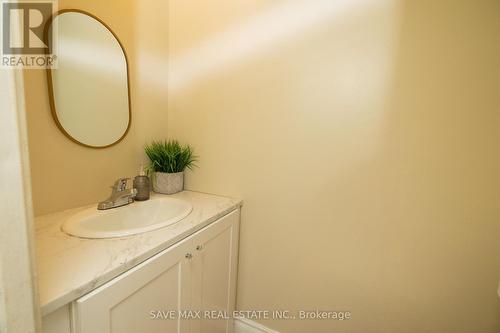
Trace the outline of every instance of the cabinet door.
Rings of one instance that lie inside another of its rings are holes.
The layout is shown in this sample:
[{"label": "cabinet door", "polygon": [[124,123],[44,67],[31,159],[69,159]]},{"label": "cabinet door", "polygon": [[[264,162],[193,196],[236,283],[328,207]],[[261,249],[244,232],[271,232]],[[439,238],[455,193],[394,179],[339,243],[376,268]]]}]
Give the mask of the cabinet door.
[{"label": "cabinet door", "polygon": [[230,316],[235,308],[237,262],[238,256],[239,210],[236,210],[215,223],[205,228],[193,237],[194,255],[191,262],[192,284],[192,307],[205,313],[210,310],[212,319],[203,316],[201,320],[191,322],[191,333],[224,333],[233,331],[233,321],[225,319],[213,319],[226,315]]},{"label": "cabinet door", "polygon": [[178,311],[188,309],[190,305],[191,274],[189,260],[185,257],[192,247],[192,243],[186,239],[151,258],[83,297],[75,302],[76,318],[76,333],[135,333],[139,332],[156,333],[184,333],[189,331],[189,322],[176,319],[158,319],[158,311]]}]

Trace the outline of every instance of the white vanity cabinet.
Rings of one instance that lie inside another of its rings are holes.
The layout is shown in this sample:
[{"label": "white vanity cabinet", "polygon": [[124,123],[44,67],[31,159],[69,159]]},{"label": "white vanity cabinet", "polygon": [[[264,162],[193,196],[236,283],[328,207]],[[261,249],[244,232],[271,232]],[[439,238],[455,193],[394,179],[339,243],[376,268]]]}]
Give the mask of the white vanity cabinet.
[{"label": "white vanity cabinet", "polygon": [[[236,276],[238,251],[239,217],[240,211],[238,209],[138,265],[105,284],[73,302],[68,313],[71,323],[71,333],[135,333],[139,332],[158,333],[220,333],[233,331],[232,319],[208,320],[203,318],[206,311],[211,311],[211,317],[219,317],[225,314],[231,314],[235,307]],[[63,330],[51,331],[47,327],[68,327],[45,320],[61,321],[60,316],[49,316],[44,319],[45,333],[67,333]],[[202,314],[201,319],[184,320],[178,317],[181,310],[194,310],[183,314]],[[173,319],[164,318],[173,316]]]}]

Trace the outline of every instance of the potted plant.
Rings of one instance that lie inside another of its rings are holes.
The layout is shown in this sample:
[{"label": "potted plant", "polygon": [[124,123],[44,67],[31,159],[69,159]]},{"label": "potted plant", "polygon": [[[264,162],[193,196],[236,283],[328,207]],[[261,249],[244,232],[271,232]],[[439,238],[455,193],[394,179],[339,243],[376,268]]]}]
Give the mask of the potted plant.
[{"label": "potted plant", "polygon": [[165,140],[161,141],[154,141],[145,146],[145,152],[151,162],[148,169],[152,175],[153,191],[165,194],[172,194],[182,191],[184,186],[184,170],[193,168],[197,159],[193,152],[192,148],[188,145],[182,145],[176,140]]}]

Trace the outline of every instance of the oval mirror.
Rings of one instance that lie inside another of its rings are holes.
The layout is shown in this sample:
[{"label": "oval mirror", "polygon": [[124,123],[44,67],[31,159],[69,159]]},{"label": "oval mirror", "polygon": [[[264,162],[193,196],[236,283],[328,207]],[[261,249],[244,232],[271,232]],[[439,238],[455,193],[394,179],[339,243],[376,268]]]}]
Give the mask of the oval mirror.
[{"label": "oval mirror", "polygon": [[51,21],[48,33],[52,28],[57,31],[52,48],[57,57],[57,68],[47,70],[50,103],[53,117],[60,130],[70,139],[84,146],[96,148],[103,148],[118,143],[126,134],[130,126],[130,103],[127,60],[125,52],[117,37],[106,24],[91,14],[78,10],[64,10],[55,14]]}]

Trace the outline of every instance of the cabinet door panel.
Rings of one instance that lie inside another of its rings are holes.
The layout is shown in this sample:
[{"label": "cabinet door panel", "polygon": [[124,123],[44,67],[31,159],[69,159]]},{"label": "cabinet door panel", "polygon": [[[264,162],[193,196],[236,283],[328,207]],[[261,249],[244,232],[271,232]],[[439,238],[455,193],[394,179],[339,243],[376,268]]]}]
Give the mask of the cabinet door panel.
[{"label": "cabinet door panel", "polygon": [[180,284],[181,264],[174,265],[150,282],[112,307],[109,311],[110,332],[177,332],[178,322],[174,320],[161,320],[163,319],[152,320],[149,311],[162,311],[179,309],[178,300],[180,296],[179,290]]},{"label": "cabinet door panel", "polygon": [[[223,315],[231,315],[235,305],[235,295],[237,260],[239,215],[239,211],[235,211],[217,223],[208,227],[193,239],[197,253],[192,263],[193,281],[194,285],[192,291],[194,306],[204,312],[211,311],[211,317],[219,318]],[[203,318],[194,326],[191,332],[210,333],[221,333],[232,332],[233,320]]]},{"label": "cabinet door panel", "polygon": [[191,249],[190,242],[186,240],[149,259],[76,301],[76,333],[135,333],[139,332],[160,333],[188,332],[188,323],[175,319],[154,319],[151,310],[158,314],[158,311],[181,310],[189,308],[190,298],[189,265],[184,255]]}]

